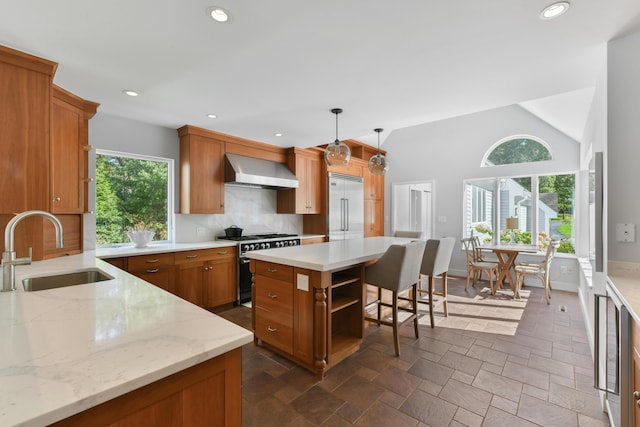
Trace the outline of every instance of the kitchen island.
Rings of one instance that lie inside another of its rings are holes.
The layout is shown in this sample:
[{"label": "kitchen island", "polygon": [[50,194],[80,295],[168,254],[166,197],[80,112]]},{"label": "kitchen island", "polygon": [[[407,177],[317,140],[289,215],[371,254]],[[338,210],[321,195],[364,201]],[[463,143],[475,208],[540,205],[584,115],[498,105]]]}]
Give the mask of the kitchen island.
[{"label": "kitchen island", "polygon": [[[109,424],[145,422],[158,425],[154,420],[175,425],[197,425],[188,417],[212,416],[234,425],[240,425],[241,409],[241,346],[252,341],[250,332],[96,258],[94,251],[16,267],[16,291],[0,293],[0,426],[40,426],[60,422],[64,425]],[[27,277],[92,268],[99,269],[111,276],[113,280],[26,293],[19,280]],[[192,403],[199,407],[184,407]]]},{"label": "kitchen island", "polygon": [[364,275],[366,263],[381,257],[391,244],[406,244],[413,239],[388,237],[373,237],[334,241],[298,247],[289,247],[247,252],[246,256],[251,259],[251,270],[253,274],[252,303],[252,323],[255,341],[314,372],[322,379],[326,371],[356,351],[362,342],[364,331],[364,320],[365,292]]}]

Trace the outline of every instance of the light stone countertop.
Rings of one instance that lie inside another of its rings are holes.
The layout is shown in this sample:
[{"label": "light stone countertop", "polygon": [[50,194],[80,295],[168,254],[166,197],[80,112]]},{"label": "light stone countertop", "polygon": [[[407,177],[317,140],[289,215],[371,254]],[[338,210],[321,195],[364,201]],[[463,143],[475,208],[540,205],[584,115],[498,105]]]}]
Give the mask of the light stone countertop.
[{"label": "light stone countertop", "polygon": [[381,257],[391,244],[405,244],[415,239],[390,237],[371,237],[355,239],[340,240],[301,246],[293,246],[252,251],[245,253],[248,258],[270,262],[318,271],[330,271],[366,262]]},{"label": "light stone countertop", "polygon": [[627,308],[636,322],[640,324],[640,263],[614,262],[610,261],[607,268],[608,274],[608,281],[613,290]]},{"label": "light stone countertop", "polygon": [[176,252],[203,249],[207,249],[225,247],[236,247],[239,242],[227,240],[217,240],[215,241],[193,243],[150,243],[148,247],[142,248],[136,248],[132,245],[127,245],[108,248],[97,248],[94,255],[102,259],[141,255],[160,253]]},{"label": "light stone countertop", "polygon": [[[0,426],[41,426],[57,421],[234,349],[252,341],[252,333],[110,265],[96,257],[96,252],[90,251],[83,254],[36,262],[29,266],[16,266],[16,292],[0,292]],[[22,287],[21,278],[96,267],[113,276],[115,280],[35,292],[25,292]]]}]

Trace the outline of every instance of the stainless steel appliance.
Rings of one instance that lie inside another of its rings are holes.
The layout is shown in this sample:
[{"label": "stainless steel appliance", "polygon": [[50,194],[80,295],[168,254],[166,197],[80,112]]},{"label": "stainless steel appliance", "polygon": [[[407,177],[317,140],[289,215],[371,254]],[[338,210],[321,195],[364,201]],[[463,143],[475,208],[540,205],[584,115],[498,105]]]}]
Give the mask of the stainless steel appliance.
[{"label": "stainless steel appliance", "polygon": [[301,240],[299,236],[294,234],[272,233],[266,233],[264,234],[258,234],[232,237],[222,236],[217,238],[221,239],[230,240],[241,242],[238,245],[238,271],[237,304],[242,304],[251,301],[251,289],[252,279],[249,265],[250,261],[244,254],[249,251],[292,246],[297,246],[301,244]]},{"label": "stainless steel appliance", "polygon": [[364,237],[364,189],[363,178],[333,173],[329,173],[328,180],[328,230],[329,240],[339,240]]}]

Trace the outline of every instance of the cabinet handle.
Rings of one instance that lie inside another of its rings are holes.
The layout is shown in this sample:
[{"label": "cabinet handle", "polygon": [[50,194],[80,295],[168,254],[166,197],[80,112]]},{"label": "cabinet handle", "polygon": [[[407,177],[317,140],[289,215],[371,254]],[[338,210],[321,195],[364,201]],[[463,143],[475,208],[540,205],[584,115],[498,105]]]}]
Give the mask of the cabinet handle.
[{"label": "cabinet handle", "polygon": [[633,396],[636,401],[640,400],[640,392],[636,391],[634,391],[633,394]]},{"label": "cabinet handle", "polygon": [[155,273],[159,272],[159,269],[157,268],[155,269],[147,269],[146,272],[149,273]]},{"label": "cabinet handle", "polygon": [[639,409],[640,407],[640,401],[637,401],[636,404],[638,407]]},{"label": "cabinet handle", "polygon": [[150,260],[147,260],[146,263],[158,263],[159,261],[159,259],[154,259]]},{"label": "cabinet handle", "polygon": [[208,267],[204,267],[204,271],[207,271],[211,268]]},{"label": "cabinet handle", "polygon": [[270,332],[277,332],[277,329],[270,326],[268,326],[267,329]]},{"label": "cabinet handle", "polygon": [[216,254],[220,255],[224,255],[228,253],[228,251],[224,250],[226,251],[220,251]]},{"label": "cabinet handle", "polygon": [[61,201],[61,197],[57,196],[59,197],[55,197],[54,199],[54,202],[58,202]]},{"label": "cabinet handle", "polygon": [[267,271],[271,273],[274,273],[278,271],[277,269],[270,268],[269,267]]},{"label": "cabinet handle", "polygon": [[192,255],[187,255],[186,258],[189,259],[193,259],[197,258],[198,255],[196,254]]},{"label": "cabinet handle", "polygon": [[278,298],[278,295],[276,294],[272,294],[270,291],[267,296],[272,299],[274,299]]}]

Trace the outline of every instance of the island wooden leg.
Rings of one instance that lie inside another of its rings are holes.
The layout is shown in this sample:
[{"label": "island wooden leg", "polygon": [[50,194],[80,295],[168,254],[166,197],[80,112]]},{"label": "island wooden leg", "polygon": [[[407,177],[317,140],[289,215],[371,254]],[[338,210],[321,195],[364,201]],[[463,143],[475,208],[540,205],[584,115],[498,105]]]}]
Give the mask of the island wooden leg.
[{"label": "island wooden leg", "polygon": [[315,366],[319,380],[322,380],[327,366],[327,301],[326,289],[322,288],[314,288],[315,293],[314,316],[315,324],[314,339],[315,337],[314,350]]}]

